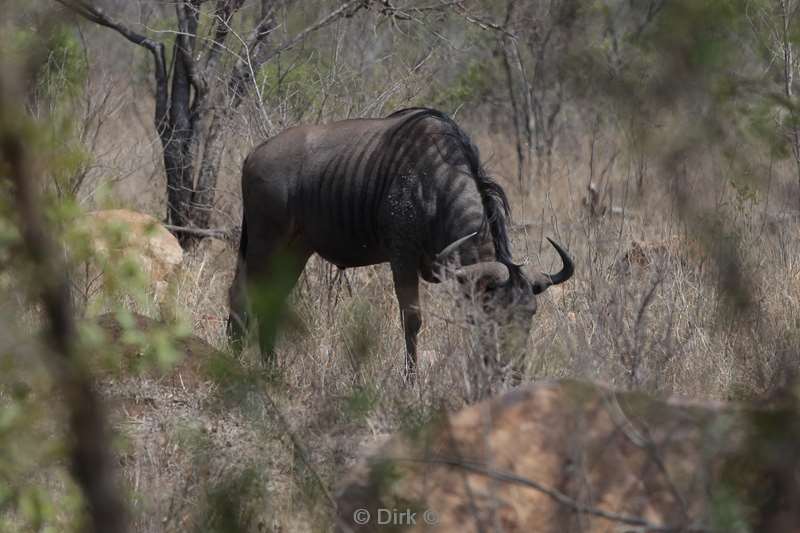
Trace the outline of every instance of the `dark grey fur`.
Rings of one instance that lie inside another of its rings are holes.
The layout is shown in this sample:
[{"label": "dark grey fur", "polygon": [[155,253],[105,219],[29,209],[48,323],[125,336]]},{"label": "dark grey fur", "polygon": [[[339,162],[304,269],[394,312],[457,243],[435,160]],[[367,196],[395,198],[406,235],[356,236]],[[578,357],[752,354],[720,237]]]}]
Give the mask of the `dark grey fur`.
[{"label": "dark grey fur", "polygon": [[[390,262],[401,312],[407,349],[406,372],[413,376],[416,363],[416,338],[421,325],[418,288],[418,277],[430,282],[440,282],[441,252],[451,243],[475,231],[476,235],[458,247],[458,261],[462,267],[486,263],[502,264],[508,269],[507,281],[483,284],[495,304],[524,305],[530,318],[536,310],[534,295],[571,277],[573,267],[569,256],[554,243],[565,268],[556,276],[540,275],[531,282],[512,260],[506,223],[510,211],[504,190],[483,171],[477,149],[466,134],[444,113],[422,107],[398,111],[383,119],[346,120],[322,126],[300,126],[285,131],[255,148],[243,164],[242,188],[244,213],[237,275],[231,290],[231,315],[228,332],[235,338],[241,338],[248,324],[247,281],[266,280],[278,275],[274,258],[281,257],[281,276],[289,276],[280,300],[285,298],[313,252],[342,268]],[[275,338],[274,317],[262,317],[261,342],[262,354],[271,354]]]}]

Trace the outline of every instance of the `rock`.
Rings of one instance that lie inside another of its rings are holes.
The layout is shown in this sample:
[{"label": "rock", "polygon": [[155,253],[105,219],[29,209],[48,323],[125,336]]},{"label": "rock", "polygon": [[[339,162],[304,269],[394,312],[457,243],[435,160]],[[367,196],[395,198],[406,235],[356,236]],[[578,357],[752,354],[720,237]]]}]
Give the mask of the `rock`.
[{"label": "rock", "polygon": [[163,293],[170,278],[177,270],[183,259],[183,251],[177,239],[161,224],[155,218],[145,214],[123,209],[93,211],[88,213],[76,224],[83,232],[87,233],[96,257],[88,259],[87,269],[87,284],[94,284],[95,291],[100,283],[105,283],[102,273],[97,273],[104,261],[118,262],[125,260],[131,260],[136,263],[145,275],[150,286],[158,293]]},{"label": "rock", "polygon": [[[646,531],[648,526],[707,526],[711,512],[712,478],[721,458],[743,441],[736,416],[719,404],[693,405],[655,400],[638,393],[616,393],[599,386],[570,380],[532,385],[467,408],[411,434],[397,436],[345,478],[337,490],[338,512],[342,531],[383,531],[388,525],[409,525],[412,531],[528,531],[561,533],[573,531]],[[416,513],[413,523],[408,523],[409,513]]]}]

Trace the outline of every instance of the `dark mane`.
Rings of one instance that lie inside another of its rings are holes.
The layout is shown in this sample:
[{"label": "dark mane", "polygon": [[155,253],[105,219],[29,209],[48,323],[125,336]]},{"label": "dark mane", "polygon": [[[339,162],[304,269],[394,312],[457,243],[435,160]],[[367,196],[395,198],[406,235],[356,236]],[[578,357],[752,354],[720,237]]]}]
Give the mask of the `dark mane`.
[{"label": "dark mane", "polygon": [[488,225],[494,243],[496,259],[507,266],[512,273],[519,272],[519,266],[513,262],[507,228],[507,222],[511,216],[511,209],[505,192],[497,182],[487,174],[481,163],[478,149],[472,142],[468,135],[446,114],[437,110],[421,107],[413,107],[399,110],[392,113],[387,118],[413,113],[415,118],[422,114],[437,119],[446,125],[449,132],[448,136],[456,142],[472,177],[475,181],[482,200],[485,216],[484,223]]}]

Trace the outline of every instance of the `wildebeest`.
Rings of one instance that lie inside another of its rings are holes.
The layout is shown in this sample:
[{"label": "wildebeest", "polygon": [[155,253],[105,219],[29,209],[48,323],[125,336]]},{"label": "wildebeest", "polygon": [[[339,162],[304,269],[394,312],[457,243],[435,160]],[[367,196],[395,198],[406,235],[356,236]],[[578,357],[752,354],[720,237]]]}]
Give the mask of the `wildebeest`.
[{"label": "wildebeest", "polygon": [[288,129],[255,148],[244,161],[242,174],[243,220],[236,277],[230,291],[231,313],[227,327],[233,340],[241,339],[248,325],[247,283],[282,278],[268,298],[273,305],[260,311],[260,341],[262,353],[271,358],[275,335],[275,305],[282,304],[313,252],[342,269],[389,262],[406,337],[406,377],[413,377],[416,365],[416,339],[421,326],[418,283],[420,277],[429,282],[442,281],[446,259],[456,258],[456,278],[482,290],[484,304],[519,306],[529,323],[537,308],[534,295],[571,277],[574,265],[566,252],[551,240],[564,265],[557,275],[540,274],[529,280],[512,259],[506,225],[510,210],[504,190],[484,172],[476,146],[456,123],[444,113],[423,107],[400,110],[382,119],[351,119],[320,126],[302,126]]}]

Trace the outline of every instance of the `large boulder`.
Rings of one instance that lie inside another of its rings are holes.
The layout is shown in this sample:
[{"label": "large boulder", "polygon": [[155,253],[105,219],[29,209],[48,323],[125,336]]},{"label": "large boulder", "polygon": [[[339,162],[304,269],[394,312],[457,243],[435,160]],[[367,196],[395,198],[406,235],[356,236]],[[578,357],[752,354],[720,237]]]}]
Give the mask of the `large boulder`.
[{"label": "large boulder", "polygon": [[87,291],[97,290],[104,282],[103,264],[109,262],[131,261],[145,274],[148,285],[157,293],[162,293],[169,280],[183,260],[183,251],[178,241],[158,220],[146,214],[124,209],[115,209],[89,212],[79,222],[78,226],[88,237],[93,254],[87,262],[86,277]]},{"label": "large boulder", "polygon": [[[337,497],[340,531],[385,531],[395,529],[450,531],[588,532],[625,531],[707,531],[716,512],[735,514],[751,507],[739,498],[749,498],[747,490],[769,495],[768,485],[749,484],[761,478],[756,473],[739,493],[735,483],[724,482],[737,458],[755,456],[747,451],[748,429],[742,411],[717,404],[694,405],[660,401],[635,393],[617,393],[599,386],[571,381],[539,383],[465,409],[418,430],[394,438],[370,458],[359,465],[339,486]],[[784,516],[781,528],[763,527],[762,531],[797,531],[800,519]],[[779,501],[771,507],[770,521],[782,515]],[[768,467],[752,472],[769,472]]]}]

